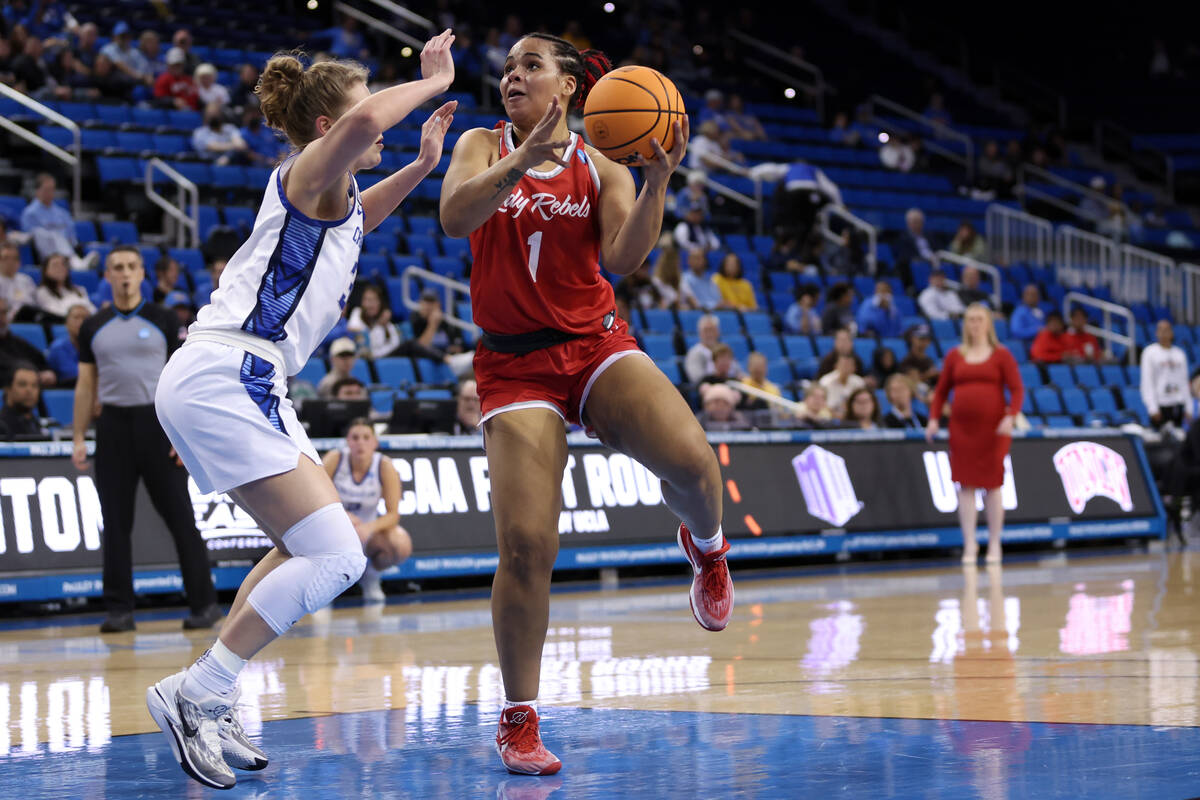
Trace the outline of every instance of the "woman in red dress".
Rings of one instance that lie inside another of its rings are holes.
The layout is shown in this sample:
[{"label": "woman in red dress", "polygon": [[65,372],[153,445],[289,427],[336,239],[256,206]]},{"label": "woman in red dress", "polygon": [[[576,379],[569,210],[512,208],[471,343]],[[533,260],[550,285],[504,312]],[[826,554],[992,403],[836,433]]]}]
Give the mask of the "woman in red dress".
[{"label": "woman in red dress", "polygon": [[[1001,488],[1004,476],[1004,461],[1009,452],[1015,416],[1020,412],[1024,396],[1024,389],[1014,357],[996,338],[990,309],[976,302],[967,308],[963,324],[963,343],[947,354],[930,408],[930,420],[926,428],[926,438],[931,441],[939,428],[938,419],[950,393],[954,391],[949,427],[949,450],[952,478],[958,485],[958,512],[964,540],[963,563],[974,563],[979,552],[976,537],[977,516],[975,493],[978,488],[986,491],[984,505],[988,528],[988,563],[998,563],[1002,557],[1001,540],[1004,518]],[[1007,387],[1010,398],[1006,404],[1004,391]]]},{"label": "woman in red dress", "polygon": [[645,183],[638,193],[629,169],[611,161],[567,129],[565,110],[582,104],[588,88],[610,67],[598,51],[580,51],[559,37],[533,33],[520,39],[507,55],[500,86],[507,122],[466,132],[457,143],[442,187],[440,217],[447,236],[469,237],[473,258],[471,292],[474,320],[484,330],[475,359],[499,556],[492,592],[493,625],[506,698],[495,742],[505,765],[512,773],[555,774],[562,764],[541,742],[536,704],[543,644],[548,624],[550,579],[558,549],[563,477],[568,455],[564,423],[582,423],[607,445],[635,459],[661,479],[664,502],[682,520],[676,539],[693,569],[691,604],[696,621],[709,630],[722,630],[731,617],[733,598],[721,528],[722,484],[717,459],[694,415],[671,382],[640,349],[616,311],[613,289],[599,268],[624,276],[638,269],[660,237],[667,182],[687,149],[688,121],[674,122],[674,146],[669,154],[654,140],[655,158],[639,161]]}]

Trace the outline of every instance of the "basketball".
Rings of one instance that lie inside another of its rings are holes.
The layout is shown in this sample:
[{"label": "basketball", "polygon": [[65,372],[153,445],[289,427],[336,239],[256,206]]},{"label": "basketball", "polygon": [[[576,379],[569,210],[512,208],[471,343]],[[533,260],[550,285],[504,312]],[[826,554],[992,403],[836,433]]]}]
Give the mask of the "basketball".
[{"label": "basketball", "polygon": [[674,141],[672,125],[686,114],[682,97],[671,80],[652,68],[641,66],[626,66],[605,74],[591,89],[585,102],[584,117],[585,130],[592,145],[613,161],[626,165],[635,164],[639,154],[649,160],[655,156],[650,139],[657,138],[665,151],[671,151]]}]

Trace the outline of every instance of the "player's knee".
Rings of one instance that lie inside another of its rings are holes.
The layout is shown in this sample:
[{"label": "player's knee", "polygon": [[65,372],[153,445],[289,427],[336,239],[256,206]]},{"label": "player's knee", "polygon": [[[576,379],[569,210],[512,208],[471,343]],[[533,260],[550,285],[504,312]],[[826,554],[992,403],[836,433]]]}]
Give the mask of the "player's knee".
[{"label": "player's knee", "polygon": [[557,537],[550,541],[545,536],[515,528],[501,531],[499,552],[501,566],[508,572],[520,580],[544,579],[552,572],[557,553]]},{"label": "player's knee", "polygon": [[698,489],[703,492],[720,492],[721,480],[719,467],[715,454],[698,425],[695,433],[689,433],[681,437],[680,441],[669,450],[673,456],[671,463],[664,469],[665,474],[658,476],[680,490],[685,491]]},{"label": "player's knee", "polygon": [[292,555],[310,560],[317,568],[314,579],[305,590],[305,604],[309,612],[325,606],[361,577],[368,563],[356,530],[340,504],[330,504],[310,515],[284,534],[283,543]]},{"label": "player's knee", "polygon": [[401,528],[396,528],[386,535],[377,534],[368,541],[367,550],[371,566],[377,570],[382,571],[399,564],[408,559],[412,553],[412,544],[409,535]]}]

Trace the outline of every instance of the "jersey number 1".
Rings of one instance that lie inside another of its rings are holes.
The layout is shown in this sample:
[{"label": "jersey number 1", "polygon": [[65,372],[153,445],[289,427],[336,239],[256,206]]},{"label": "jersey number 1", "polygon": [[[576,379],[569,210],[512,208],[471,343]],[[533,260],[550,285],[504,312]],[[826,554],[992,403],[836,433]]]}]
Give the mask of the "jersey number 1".
[{"label": "jersey number 1", "polygon": [[541,244],[543,232],[537,230],[526,240],[531,249],[528,264],[532,279],[536,284],[536,278],[539,261]]}]

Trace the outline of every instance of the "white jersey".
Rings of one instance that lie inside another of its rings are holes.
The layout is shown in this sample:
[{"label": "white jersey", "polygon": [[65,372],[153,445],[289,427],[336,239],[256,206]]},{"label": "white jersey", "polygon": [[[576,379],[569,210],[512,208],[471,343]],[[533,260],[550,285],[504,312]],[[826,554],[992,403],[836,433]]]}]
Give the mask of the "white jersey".
[{"label": "white jersey", "polygon": [[364,213],[356,182],[351,175],[346,217],[335,221],[309,219],[290,204],[284,192],[282,178],[294,162],[293,156],[273,171],[250,237],[230,259],[208,304],[201,309],[189,331],[240,331],[275,343],[281,351],[288,377],[298,372],[337,322],[354,283],[363,235]]},{"label": "white jersey", "polygon": [[360,481],[355,481],[352,471],[350,453],[345,447],[339,451],[339,460],[333,478],[333,482],[342,503],[346,510],[365,522],[372,521],[378,517],[382,490],[380,475],[381,453],[376,452],[366,473]]},{"label": "white jersey", "polygon": [[1157,343],[1152,343],[1144,348],[1141,358],[1141,396],[1149,414],[1155,414],[1164,406],[1184,405],[1188,402],[1190,391],[1186,355],[1179,346],[1164,348]]}]

